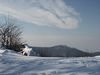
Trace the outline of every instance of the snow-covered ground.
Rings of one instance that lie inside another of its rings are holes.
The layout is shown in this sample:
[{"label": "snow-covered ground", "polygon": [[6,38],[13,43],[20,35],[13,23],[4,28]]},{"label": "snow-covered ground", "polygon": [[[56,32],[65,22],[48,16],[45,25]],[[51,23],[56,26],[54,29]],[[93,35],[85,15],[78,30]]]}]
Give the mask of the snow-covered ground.
[{"label": "snow-covered ground", "polygon": [[83,58],[65,58],[59,57],[61,58],[53,57],[38,57],[28,56],[24,56],[20,54],[7,50],[0,50],[0,75],[100,75],[100,57],[89,57],[85,58],[87,57]]}]

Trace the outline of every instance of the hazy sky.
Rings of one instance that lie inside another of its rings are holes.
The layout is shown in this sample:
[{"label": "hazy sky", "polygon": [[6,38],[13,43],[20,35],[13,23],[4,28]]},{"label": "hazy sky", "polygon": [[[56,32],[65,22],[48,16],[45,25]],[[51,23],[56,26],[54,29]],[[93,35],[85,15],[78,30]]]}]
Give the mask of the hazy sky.
[{"label": "hazy sky", "polygon": [[33,46],[47,46],[62,45],[66,45],[87,51],[100,51],[100,0],[0,0],[0,14],[3,15],[9,15],[14,17],[14,18],[18,19],[19,24],[20,24],[24,27],[23,30],[23,40],[24,40],[29,44]]}]

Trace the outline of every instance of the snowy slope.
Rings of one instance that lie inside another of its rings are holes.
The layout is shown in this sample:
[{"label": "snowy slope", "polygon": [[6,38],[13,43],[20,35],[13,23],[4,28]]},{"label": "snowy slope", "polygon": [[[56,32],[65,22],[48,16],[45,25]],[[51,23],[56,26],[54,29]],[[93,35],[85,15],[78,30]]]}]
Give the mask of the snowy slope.
[{"label": "snowy slope", "polygon": [[46,57],[48,58],[41,57],[25,56],[22,55],[8,50],[0,50],[0,75],[100,75],[100,58],[98,57],[77,58],[63,58],[59,57],[61,58]]}]

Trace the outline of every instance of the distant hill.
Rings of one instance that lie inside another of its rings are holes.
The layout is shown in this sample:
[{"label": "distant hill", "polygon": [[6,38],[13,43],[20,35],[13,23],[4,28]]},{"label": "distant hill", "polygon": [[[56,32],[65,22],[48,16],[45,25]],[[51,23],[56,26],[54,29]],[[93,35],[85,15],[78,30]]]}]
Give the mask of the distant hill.
[{"label": "distant hill", "polygon": [[59,46],[47,47],[32,47],[33,51],[34,51],[38,54],[43,57],[80,57],[93,56],[93,54],[86,52],[84,52],[78,49],[69,47],[67,46],[61,45],[57,45]]},{"label": "distant hill", "polygon": [[99,52],[90,53],[94,56],[96,56],[100,55],[100,52]]}]

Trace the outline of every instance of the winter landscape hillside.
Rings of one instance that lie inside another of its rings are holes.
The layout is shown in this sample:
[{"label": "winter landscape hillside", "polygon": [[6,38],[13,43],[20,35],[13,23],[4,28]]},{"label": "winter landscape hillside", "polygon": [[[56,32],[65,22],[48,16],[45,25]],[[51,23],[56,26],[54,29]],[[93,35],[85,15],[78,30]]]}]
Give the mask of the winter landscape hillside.
[{"label": "winter landscape hillside", "polygon": [[100,0],[0,0],[0,75],[100,75]]},{"label": "winter landscape hillside", "polygon": [[7,50],[2,50],[1,48],[0,53],[0,75],[99,75],[100,73],[100,58],[99,56],[93,57],[84,57],[72,58],[56,57],[42,57],[28,56],[24,56],[19,53],[13,52],[15,51]]}]

